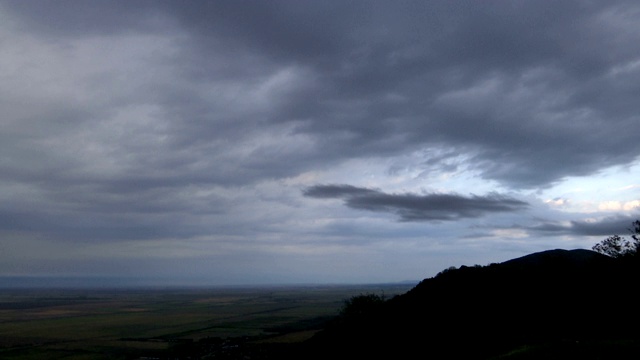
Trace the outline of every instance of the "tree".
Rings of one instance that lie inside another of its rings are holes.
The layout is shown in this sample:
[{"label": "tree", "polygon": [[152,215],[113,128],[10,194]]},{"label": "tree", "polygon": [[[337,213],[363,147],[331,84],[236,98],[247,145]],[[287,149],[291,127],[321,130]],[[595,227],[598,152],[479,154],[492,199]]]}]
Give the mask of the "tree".
[{"label": "tree", "polygon": [[634,257],[640,253],[640,220],[637,220],[632,223],[632,228],[628,230],[631,232],[632,241],[618,235],[613,235],[609,237],[592,247],[593,250],[599,253],[615,258],[623,258]]},{"label": "tree", "polygon": [[379,295],[368,293],[370,294],[363,294],[353,297],[348,300],[345,300],[344,305],[340,312],[340,314],[344,317],[350,318],[355,317],[362,317],[366,315],[370,314],[380,308],[380,307],[385,301],[384,295]]}]

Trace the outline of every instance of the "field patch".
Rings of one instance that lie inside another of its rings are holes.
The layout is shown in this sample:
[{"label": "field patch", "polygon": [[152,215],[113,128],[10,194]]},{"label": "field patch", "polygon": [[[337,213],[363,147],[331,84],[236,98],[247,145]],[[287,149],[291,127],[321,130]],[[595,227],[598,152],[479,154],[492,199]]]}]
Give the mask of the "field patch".
[{"label": "field patch", "polygon": [[189,289],[125,289],[109,290],[101,289],[85,290],[79,289],[59,290],[6,290],[0,294],[0,359],[126,359],[162,357],[167,354],[180,358],[176,353],[188,353],[193,359],[198,357],[190,352],[207,352],[226,351],[249,339],[254,343],[267,343],[282,344],[299,342],[308,339],[323,326],[324,321],[336,315],[346,299],[364,293],[384,293],[389,296],[406,292],[411,285],[365,285],[361,286],[331,286]]}]

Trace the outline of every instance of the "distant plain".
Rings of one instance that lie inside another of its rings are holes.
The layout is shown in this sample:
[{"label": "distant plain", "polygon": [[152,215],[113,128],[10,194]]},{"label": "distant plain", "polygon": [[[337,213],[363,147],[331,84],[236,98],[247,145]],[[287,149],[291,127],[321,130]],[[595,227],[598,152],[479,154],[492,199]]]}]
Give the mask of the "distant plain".
[{"label": "distant plain", "polygon": [[116,359],[163,358],[169,354],[180,357],[181,349],[203,349],[189,344],[213,343],[239,339],[244,341],[278,343],[294,343],[308,339],[321,328],[325,321],[337,315],[345,300],[364,293],[375,293],[390,297],[406,292],[416,284],[383,284],[379,285],[339,285],[207,288],[141,288],[111,289],[5,289],[0,291],[0,359]]}]

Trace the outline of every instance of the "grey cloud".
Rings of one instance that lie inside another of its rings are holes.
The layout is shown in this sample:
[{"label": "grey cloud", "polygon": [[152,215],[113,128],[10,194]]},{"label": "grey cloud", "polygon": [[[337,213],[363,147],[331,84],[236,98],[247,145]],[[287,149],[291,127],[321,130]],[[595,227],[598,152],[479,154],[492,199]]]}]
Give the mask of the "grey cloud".
[{"label": "grey cloud", "polygon": [[529,203],[499,194],[491,194],[484,196],[473,195],[469,196],[464,196],[452,194],[429,194],[425,195],[413,194],[388,194],[381,191],[347,185],[317,185],[304,190],[303,194],[308,197],[321,198],[336,198],[343,199],[346,206],[355,209],[390,213],[398,215],[401,221],[413,222],[418,221],[448,221],[466,218],[474,218],[486,215],[491,213],[520,211],[528,207]]},{"label": "grey cloud", "polygon": [[631,217],[621,216],[617,216],[615,217],[609,217],[597,222],[577,221],[573,221],[571,224],[572,233],[579,235],[594,236],[607,236],[615,234],[623,235],[627,235],[633,219]]},{"label": "grey cloud", "polygon": [[379,193],[378,191],[344,184],[336,184],[332,185],[319,185],[307,188],[303,192],[304,196],[315,198],[348,198],[353,197],[370,195]]},{"label": "grey cloud", "polygon": [[133,30],[140,31],[160,31],[163,25],[158,19],[162,14],[156,6],[161,2],[143,0],[135,1],[128,1],[116,0],[107,2],[99,1],[65,0],[56,1],[40,0],[31,1],[3,0],[0,4],[10,10],[14,16],[19,16],[29,29],[38,31],[48,36],[91,36],[108,34],[115,35]]},{"label": "grey cloud", "polygon": [[537,225],[528,227],[526,229],[537,234],[548,236],[566,235],[589,236],[602,236],[604,237],[616,234],[623,236],[628,235],[633,221],[637,220],[637,217],[631,216],[618,215],[601,218],[603,219],[595,221],[576,220],[572,221],[567,225],[549,221],[543,221]]},{"label": "grey cloud", "polygon": [[[639,88],[631,84],[620,89],[620,80],[610,73],[635,59],[639,52],[636,25],[618,20],[638,8],[630,2],[613,4],[576,2],[560,3],[519,2],[506,7],[504,3],[484,4],[481,8],[469,3],[450,4],[443,2],[386,4],[381,2],[320,5],[305,3],[289,6],[276,2],[261,9],[239,9],[237,5],[223,4],[224,10],[215,8],[197,13],[179,13],[184,20],[196,18],[189,30],[218,39],[230,34],[235,44],[262,56],[262,64],[293,64],[308,69],[315,83],[299,92],[290,94],[288,102],[275,106],[266,117],[272,122],[297,122],[297,130],[318,139],[324,146],[323,160],[372,155],[392,155],[413,149],[442,145],[471,154],[469,165],[488,179],[494,179],[514,187],[545,187],[567,176],[589,175],[607,166],[629,163],[638,157],[640,147],[627,130],[637,124],[635,99]],[[222,19],[213,26],[203,20],[209,16]],[[605,141],[616,137],[620,141]],[[201,51],[214,51],[205,47]]]},{"label": "grey cloud", "polygon": [[[14,231],[42,236],[56,240],[75,242],[142,240],[165,238],[186,238],[209,234],[211,227],[221,215],[221,209],[231,207],[223,198],[211,195],[204,197],[195,195],[196,189],[190,191],[183,189],[178,193],[169,189],[142,189],[129,193],[108,192],[98,188],[88,188],[80,186],[71,186],[67,189],[53,189],[36,194],[19,194],[4,200],[0,207],[0,231]],[[232,225],[225,228],[224,224],[217,224],[217,232],[222,233],[230,233],[234,231]]]},{"label": "grey cloud", "polygon": [[[179,151],[191,153],[202,143],[221,142],[212,152],[221,152],[230,136],[248,141],[245,133],[291,123],[292,134],[303,134],[319,145],[310,153],[287,152],[281,165],[224,170],[234,178],[256,180],[290,176],[310,168],[355,157],[390,156],[437,146],[468,154],[467,166],[485,177],[515,188],[546,187],[567,177],[589,175],[609,166],[626,164],[639,158],[640,146],[630,130],[638,126],[638,70],[632,66],[640,55],[640,32],[631,14],[640,10],[635,2],[498,2],[479,5],[473,2],[399,2],[371,1],[341,2],[289,1],[251,2],[224,1],[187,3],[175,1],[143,2],[29,2],[7,1],[4,7],[30,21],[30,27],[60,30],[61,36],[84,36],[88,33],[143,32],[159,24],[172,35],[181,36],[180,52],[168,67],[180,82],[170,81],[155,88],[155,98],[172,119],[167,135]],[[265,108],[242,112],[253,101],[239,84],[257,84],[288,68],[301,69],[305,76],[292,79]],[[238,91],[237,100],[219,99],[231,91]],[[220,87],[206,96],[201,90],[213,85]],[[147,19],[147,29],[132,19]],[[270,160],[257,154],[254,164]]]},{"label": "grey cloud", "polygon": [[[192,200],[193,189],[236,191],[261,181],[293,177],[305,171],[323,169],[353,158],[382,158],[422,151],[426,156],[414,166],[433,171],[470,169],[513,188],[541,188],[567,177],[592,174],[609,166],[627,164],[640,155],[637,136],[640,90],[640,72],[635,62],[640,56],[640,32],[634,16],[640,9],[636,2],[549,2],[529,1],[484,3],[440,1],[328,1],[27,1],[0,1],[0,11],[12,24],[1,30],[8,42],[20,34],[65,50],[62,63],[105,53],[77,53],[82,46],[109,38],[100,46],[115,46],[119,37],[151,34],[168,43],[131,58],[125,53],[113,69],[60,69],[53,66],[22,80],[22,73],[10,74],[2,84],[3,131],[0,135],[0,185],[17,184],[48,194],[32,208],[21,212],[6,205],[2,210],[10,229],[60,230],[60,237],[98,230],[99,236],[108,239],[111,227],[115,238],[130,230],[133,237],[187,236],[226,229],[191,224],[191,216],[223,213],[228,204],[214,196],[202,202]],[[526,203],[496,194],[482,196],[394,194],[346,185],[326,185],[306,189],[307,197],[343,199],[349,208],[395,214],[403,221],[450,220],[525,209]],[[47,85],[85,73],[92,75],[42,90],[37,82],[23,88],[34,98],[11,97],[10,80],[22,84],[49,74]],[[127,111],[139,105],[154,108],[148,122],[137,123],[140,113]],[[63,98],[64,86],[84,85],[91,80],[83,93]],[[577,223],[567,231],[597,232],[593,226]],[[74,227],[74,218],[81,214],[97,217]],[[50,63],[46,58],[20,62],[35,66]],[[122,218],[111,215],[126,208],[134,215]],[[563,229],[548,225],[537,230],[557,233]],[[140,66],[119,72],[119,68],[139,60]],[[109,123],[118,113],[126,119]],[[28,116],[11,115],[32,109]]]}]

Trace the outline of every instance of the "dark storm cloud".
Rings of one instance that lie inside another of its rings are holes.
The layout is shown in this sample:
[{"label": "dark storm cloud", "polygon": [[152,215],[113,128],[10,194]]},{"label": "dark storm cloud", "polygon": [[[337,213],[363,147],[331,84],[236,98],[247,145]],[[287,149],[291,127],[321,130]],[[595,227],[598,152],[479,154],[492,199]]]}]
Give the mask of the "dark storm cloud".
[{"label": "dark storm cloud", "polygon": [[[636,64],[640,55],[640,29],[633,17],[640,9],[636,2],[531,1],[461,2],[376,1],[334,2],[299,1],[131,2],[30,2],[8,1],[5,5],[45,33],[52,29],[65,36],[85,36],[89,33],[113,33],[117,31],[147,31],[160,24],[186,35],[176,68],[189,82],[209,84],[232,79],[234,83],[256,83],[285,68],[294,67],[305,72],[295,85],[259,113],[229,114],[215,102],[190,89],[163,85],[154,92],[179,122],[172,124],[172,138],[181,151],[195,151],[193,145],[242,135],[250,127],[267,127],[281,123],[294,123],[293,132],[310,136],[323,151],[319,153],[286,153],[287,160],[271,166],[227,170],[234,178],[255,179],[288,176],[311,167],[353,157],[393,155],[434,146],[444,146],[468,155],[467,166],[485,177],[513,187],[542,188],[569,176],[590,175],[607,166],[628,164],[640,155],[640,146],[631,130],[638,126],[640,78]],[[258,153],[254,165],[270,161]],[[145,19],[145,27],[132,19]]]},{"label": "dark storm cloud", "polygon": [[[198,52],[204,56],[227,46],[243,53],[251,53],[260,58],[260,66],[294,65],[309,70],[309,84],[299,91],[287,94],[288,101],[275,105],[265,117],[271,122],[293,122],[299,124],[297,131],[310,135],[324,145],[324,160],[348,157],[395,154],[412,149],[442,145],[470,154],[469,166],[488,179],[494,179],[515,187],[544,187],[568,176],[589,175],[604,167],[628,163],[640,155],[640,146],[628,130],[638,124],[636,99],[640,93],[640,86],[628,78],[639,76],[633,65],[640,53],[640,34],[632,16],[640,8],[633,2],[534,2],[530,1],[479,3],[473,2],[273,2],[263,3],[221,2],[175,7],[176,16],[198,39]],[[304,162],[295,162],[296,166],[305,167]]]},{"label": "dark storm cloud", "polygon": [[317,185],[303,190],[305,196],[315,198],[336,198],[343,199],[346,206],[354,209],[392,213],[398,215],[401,221],[447,221],[465,218],[475,218],[492,213],[503,212],[510,212],[522,210],[528,208],[528,203],[509,197],[497,194],[491,194],[484,196],[471,195],[467,197],[453,194],[429,194],[425,195],[413,194],[389,194],[376,190],[345,185]]},{"label": "dark storm cloud", "polygon": [[338,184],[336,185],[319,185],[307,188],[303,192],[304,196],[315,198],[347,198],[359,196],[363,196],[376,194],[380,193],[378,191],[344,184]]}]

